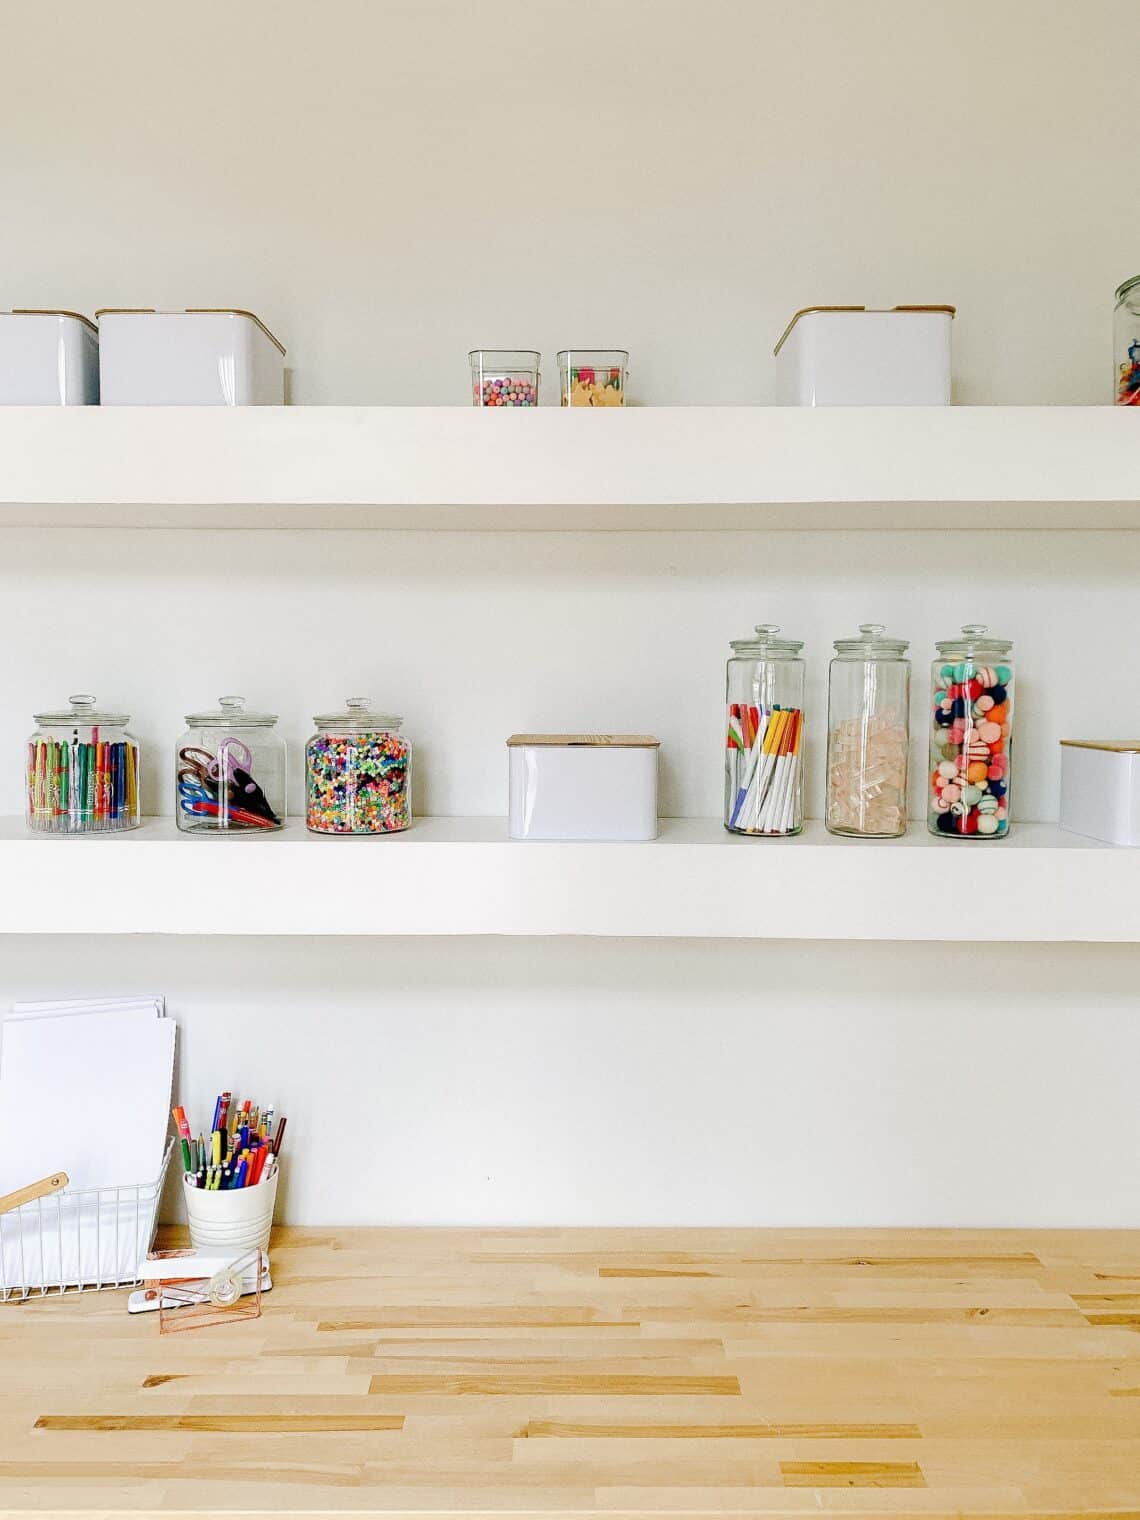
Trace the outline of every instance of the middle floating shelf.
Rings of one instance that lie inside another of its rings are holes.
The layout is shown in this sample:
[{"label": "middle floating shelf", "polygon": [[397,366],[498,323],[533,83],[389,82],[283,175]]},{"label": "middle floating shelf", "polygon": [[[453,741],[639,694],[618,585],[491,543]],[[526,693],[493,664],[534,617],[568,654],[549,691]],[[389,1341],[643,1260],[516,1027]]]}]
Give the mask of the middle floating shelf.
[{"label": "middle floating shelf", "polygon": [[950,507],[956,529],[1140,529],[1140,423],[1132,407],[986,407],[876,408],[685,407],[498,411],[463,407],[0,407],[0,526],[191,528],[634,529],[945,530]]},{"label": "middle floating shelf", "polygon": [[234,838],[179,836],[172,819],[149,819],[134,833],[73,838],[27,835],[21,818],[0,819],[0,933],[104,934],[449,936],[454,935],[777,938],[859,940],[1140,942],[1140,850],[1116,849],[1040,824],[1016,823],[1009,838],[993,842],[937,840],[918,822],[903,840],[874,842],[835,839],[814,822],[796,839],[754,840],[728,835],[717,820],[663,820],[654,843],[511,843],[504,819],[422,818],[405,835],[341,839],[312,835],[295,819],[281,833]]}]

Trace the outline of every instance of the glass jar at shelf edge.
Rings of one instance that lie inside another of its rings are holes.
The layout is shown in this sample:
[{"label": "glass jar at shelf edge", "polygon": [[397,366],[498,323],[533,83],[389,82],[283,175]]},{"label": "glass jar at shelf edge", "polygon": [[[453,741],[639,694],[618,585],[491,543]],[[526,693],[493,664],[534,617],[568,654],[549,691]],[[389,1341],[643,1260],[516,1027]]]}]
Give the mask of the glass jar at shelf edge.
[{"label": "glass jar at shelf edge", "polygon": [[71,709],[33,715],[38,731],[28,739],[26,758],[26,821],[35,832],[70,834],[122,831],[139,826],[139,743],[127,730],[128,715],[99,711],[94,696],[76,695],[69,698]]},{"label": "glass jar at shelf edge", "polygon": [[907,641],[886,637],[883,624],[862,624],[857,638],[835,640],[829,676],[827,775],[825,821],[829,833],[861,837],[900,837],[907,830],[907,776],[909,745],[910,662],[906,659]]},{"label": "glass jar at shelf edge", "polygon": [[218,710],[187,715],[188,732],[179,739],[176,754],[176,823],[182,831],[230,835],[265,832],[283,827],[286,807],[286,750],[284,741],[274,730],[276,714],[246,712],[244,696],[219,697]]},{"label": "glass jar at shelf edge", "polygon": [[625,402],[629,355],[627,351],[574,349],[558,351],[557,358],[559,368],[561,405],[575,407],[623,407]]},{"label": "glass jar at shelf edge", "polygon": [[732,655],[726,665],[726,759],[724,824],[731,832],[755,836],[785,836],[799,833],[803,825],[803,717],[804,663],[801,657],[802,641],[778,638],[779,626],[760,624],[751,637],[731,642]]},{"label": "glass jar at shelf edge", "polygon": [[312,832],[337,835],[373,835],[404,831],[411,822],[411,772],[409,743],[398,732],[403,719],[374,712],[367,698],[348,698],[344,712],[313,717],[317,730],[306,746],[306,788],[307,826]]},{"label": "glass jar at shelf edge", "polygon": [[541,355],[536,351],[472,350],[468,354],[471,371],[472,400],[474,407],[535,407],[538,403]]},{"label": "glass jar at shelf edge", "polygon": [[963,625],[960,637],[936,643],[939,654],[932,666],[928,823],[931,832],[948,838],[991,839],[1004,837],[1009,832],[1014,691],[1010,641],[990,636],[984,624]]},{"label": "glass jar at shelf edge", "polygon": [[1115,375],[1114,399],[1117,405],[1140,405],[1140,274],[1127,280],[1117,288],[1113,324]]}]

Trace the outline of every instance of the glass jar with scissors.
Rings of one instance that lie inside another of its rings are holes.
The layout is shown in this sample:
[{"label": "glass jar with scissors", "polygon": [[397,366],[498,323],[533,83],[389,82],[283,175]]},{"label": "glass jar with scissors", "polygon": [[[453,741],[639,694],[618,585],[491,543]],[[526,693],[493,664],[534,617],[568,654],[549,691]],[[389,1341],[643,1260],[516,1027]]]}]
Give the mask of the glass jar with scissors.
[{"label": "glass jar with scissors", "polygon": [[177,798],[176,819],[181,830],[208,833],[255,833],[283,827],[286,799],[286,749],[284,741],[274,730],[277,715],[247,712],[243,696],[224,696],[217,710],[187,715],[188,732],[178,741],[176,769]]}]

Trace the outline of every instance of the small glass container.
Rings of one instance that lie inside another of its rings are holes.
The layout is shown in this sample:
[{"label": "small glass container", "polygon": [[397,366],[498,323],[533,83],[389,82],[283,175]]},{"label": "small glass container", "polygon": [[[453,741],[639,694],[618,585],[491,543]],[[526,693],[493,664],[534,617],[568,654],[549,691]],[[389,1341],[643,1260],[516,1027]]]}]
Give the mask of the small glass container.
[{"label": "small glass container", "polygon": [[246,712],[244,696],[221,696],[218,710],[187,715],[188,731],[179,739],[176,754],[176,821],[183,831],[230,834],[263,832],[283,827],[286,804],[286,746],[274,729],[277,715]]},{"label": "small glass container", "polygon": [[805,670],[800,654],[803,642],[779,638],[777,625],[757,625],[753,637],[732,642],[726,677],[727,728],[724,823],[731,832],[752,835],[783,836],[799,833],[803,825],[803,701]]},{"label": "small glass container", "polygon": [[471,369],[473,405],[477,407],[535,407],[538,403],[541,355],[536,351],[472,350],[468,355]]},{"label": "small glass container", "polygon": [[78,694],[69,698],[70,710],[35,714],[37,732],[28,740],[26,760],[26,821],[33,831],[61,834],[117,832],[137,827],[140,820],[139,789],[139,747],[136,739],[127,732],[128,715],[98,710],[94,696]]},{"label": "small glass container", "polygon": [[311,831],[324,834],[383,834],[407,830],[411,820],[411,759],[409,743],[399,733],[402,718],[374,712],[367,698],[348,698],[344,712],[315,716],[316,731],[306,746],[307,826]]},{"label": "small glass container", "polygon": [[909,743],[910,662],[905,658],[908,642],[886,637],[883,624],[863,624],[857,638],[835,640],[829,678],[827,778],[825,820],[829,833],[861,837],[900,837],[907,829],[907,774]]},{"label": "small glass container", "polygon": [[1002,838],[1009,832],[1014,671],[1010,657],[1012,642],[990,636],[984,625],[963,625],[960,637],[936,643],[939,655],[932,664],[929,799],[928,823],[931,832],[953,838],[986,839]]},{"label": "small glass container", "polygon": [[1128,279],[1117,289],[1114,316],[1115,402],[1119,405],[1140,405],[1140,275]]},{"label": "small glass container", "polygon": [[608,351],[579,349],[560,351],[557,355],[560,377],[561,406],[624,407],[629,356],[628,352],[619,350]]}]

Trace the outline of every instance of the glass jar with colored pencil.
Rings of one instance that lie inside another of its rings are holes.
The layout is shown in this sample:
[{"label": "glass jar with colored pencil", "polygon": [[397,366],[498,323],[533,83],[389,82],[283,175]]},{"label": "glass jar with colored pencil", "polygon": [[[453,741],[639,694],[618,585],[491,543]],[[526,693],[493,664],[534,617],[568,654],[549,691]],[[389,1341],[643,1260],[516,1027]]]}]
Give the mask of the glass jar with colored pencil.
[{"label": "glass jar with colored pencil", "polygon": [[26,743],[26,817],[29,828],[37,832],[72,834],[119,831],[137,827],[140,820],[139,787],[139,747],[136,739],[127,732],[128,715],[100,710],[93,695],[70,696],[70,709],[34,715],[37,730]]},{"label": "glass jar with colored pencil", "polygon": [[803,701],[805,672],[801,641],[780,638],[777,625],[760,624],[749,638],[732,641],[726,681],[726,715],[725,828],[735,833],[761,837],[789,836],[799,833],[803,825]]}]

